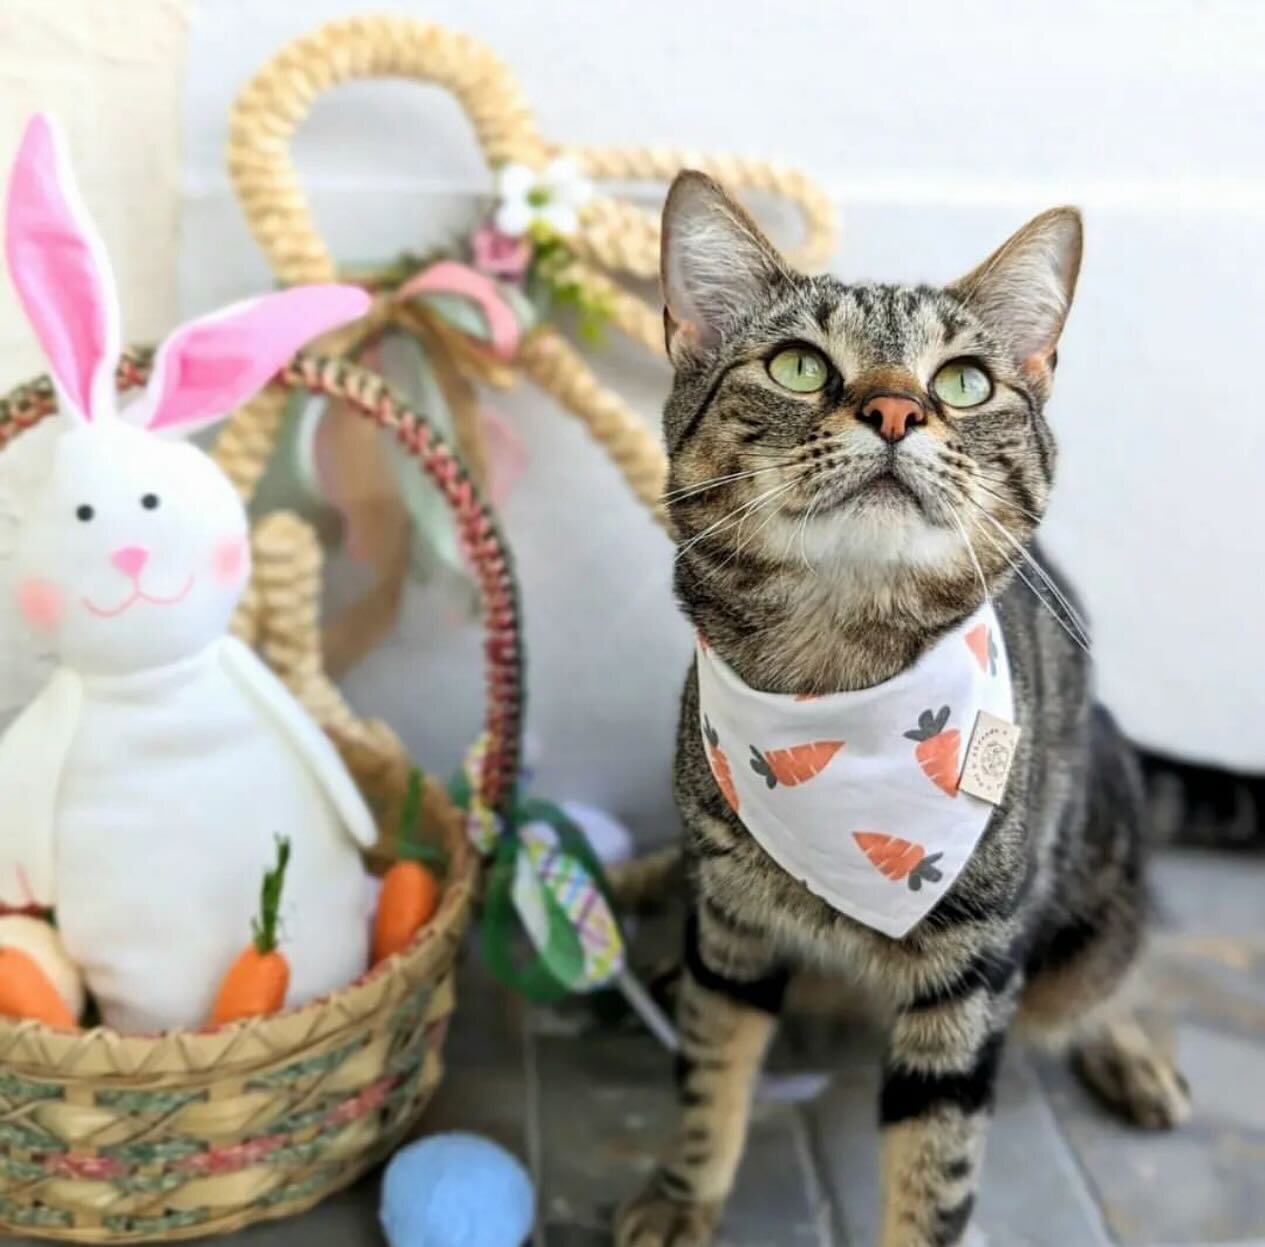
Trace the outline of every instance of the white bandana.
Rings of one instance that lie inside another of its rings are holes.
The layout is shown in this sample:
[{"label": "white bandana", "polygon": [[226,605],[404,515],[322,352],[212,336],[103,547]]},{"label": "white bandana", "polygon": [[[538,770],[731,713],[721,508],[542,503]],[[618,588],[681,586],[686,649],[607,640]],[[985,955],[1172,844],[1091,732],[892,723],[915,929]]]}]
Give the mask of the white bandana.
[{"label": "white bandana", "polygon": [[814,697],[754,691],[702,640],[697,648],[701,728],[711,769],[725,797],[756,840],[781,867],[835,909],[891,937],[902,937],[939,902],[967,863],[994,810],[989,803],[958,788],[963,758],[980,710],[1014,723],[1010,673],[1001,630],[990,603],[942,639],[906,671],[873,688]]}]

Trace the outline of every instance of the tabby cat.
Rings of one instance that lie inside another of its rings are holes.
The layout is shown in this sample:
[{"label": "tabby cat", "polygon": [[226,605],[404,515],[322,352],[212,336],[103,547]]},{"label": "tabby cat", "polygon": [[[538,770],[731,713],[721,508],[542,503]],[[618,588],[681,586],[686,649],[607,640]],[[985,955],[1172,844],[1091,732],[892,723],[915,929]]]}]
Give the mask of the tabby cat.
[{"label": "tabby cat", "polygon": [[619,1247],[693,1247],[710,1241],[742,1154],[752,1092],[790,977],[806,970],[842,976],[881,1002],[887,1037],[881,1100],[884,1247],[947,1247],[962,1241],[972,1211],[995,1078],[1006,1035],[1017,1020],[1067,1036],[1078,1072],[1101,1098],[1140,1127],[1169,1128],[1189,1114],[1187,1084],[1124,1008],[1119,992],[1138,953],[1144,926],[1143,844],[1146,806],[1137,758],[1095,698],[1077,609],[1029,551],[1052,484],[1056,447],[1043,413],[1081,259],[1082,227],[1077,211],[1060,207],[1035,218],[971,273],[946,288],[845,283],[793,272],[744,211],[709,177],[687,172],[675,181],[664,212],[662,271],[667,339],[676,378],[665,411],[678,598],[696,631],[750,690],[804,696],[871,688],[894,678],[992,599],[1008,653],[1020,738],[1005,792],[967,864],[926,916],[898,939],[845,916],[774,862],[732,809],[700,723],[698,663],[686,680],[674,785],[687,832],[692,902],[679,1007],[681,1121],[674,1145],[647,1185],[616,1217]]}]

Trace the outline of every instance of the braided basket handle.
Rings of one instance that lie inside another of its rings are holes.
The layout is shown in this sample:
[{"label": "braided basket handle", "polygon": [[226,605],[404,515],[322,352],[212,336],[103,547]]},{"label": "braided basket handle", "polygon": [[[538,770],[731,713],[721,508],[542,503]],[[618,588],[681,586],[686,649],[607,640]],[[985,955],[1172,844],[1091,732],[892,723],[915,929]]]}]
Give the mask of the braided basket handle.
[{"label": "braided basket handle", "polygon": [[[519,766],[523,707],[522,661],[518,596],[511,557],[497,524],[459,459],[425,418],[404,405],[381,377],[347,361],[300,354],[276,378],[286,388],[342,399],[352,410],[391,432],[433,482],[452,510],[461,545],[481,584],[485,634],[487,747],[483,754],[479,789],[484,806],[507,817],[513,805]],[[0,447],[57,409],[51,380],[44,376],[0,398]],[[153,355],[151,348],[130,348],[121,358],[115,378],[120,391],[143,386],[149,378]]]},{"label": "braided basket handle", "polygon": [[[651,148],[572,147],[543,140],[529,103],[508,67],[490,48],[470,36],[415,19],[384,15],[332,21],[290,44],[261,69],[235,100],[230,117],[228,156],[230,175],[252,231],[282,283],[333,281],[337,265],[318,230],[297,176],[290,149],[293,136],[321,93],[355,79],[401,77],[442,86],[454,95],[473,127],[485,159],[491,168],[510,162],[539,167],[555,154],[569,155],[593,179],[669,182],[683,168],[699,168],[734,188],[774,193],[798,205],[806,233],[800,247],[786,250],[791,262],[812,270],[825,262],[834,247],[834,210],[823,190],[800,172],[766,161]],[[658,273],[659,221],[654,213],[614,198],[598,197],[581,210],[581,230],[571,239],[579,255],[615,270],[650,279]]]},{"label": "braided basket handle", "polygon": [[484,155],[491,166],[513,161],[539,166],[551,152],[537,131],[532,109],[506,65],[487,46],[464,34],[405,17],[379,16],[332,21],[289,45],[265,65],[235,100],[229,122],[228,169],[252,231],[281,282],[288,284],[334,280],[337,264],[320,234],[299,181],[290,150],[290,141],[320,95],[342,83],[365,78],[404,77],[444,87],[454,95],[472,124]]},{"label": "braided basket handle", "polygon": [[[796,204],[805,233],[799,244],[782,249],[789,263],[811,272],[825,266],[836,245],[836,213],[826,191],[801,171],[774,162],[688,150],[651,148],[565,147],[558,149],[594,180],[670,183],[682,170],[693,169],[708,173],[732,190],[752,190],[776,195]],[[602,266],[644,280],[657,280],[659,272],[661,227],[660,214],[622,200],[603,197],[591,201],[582,212],[583,228],[569,240],[577,254]]]}]

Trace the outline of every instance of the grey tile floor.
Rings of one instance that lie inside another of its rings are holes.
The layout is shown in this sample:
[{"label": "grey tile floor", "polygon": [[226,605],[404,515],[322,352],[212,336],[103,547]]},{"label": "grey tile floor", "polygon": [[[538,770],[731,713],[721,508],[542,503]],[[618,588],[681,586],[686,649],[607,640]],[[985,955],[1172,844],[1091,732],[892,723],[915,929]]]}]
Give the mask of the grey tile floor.
[{"label": "grey tile floor", "polygon": [[[1004,1069],[974,1239],[978,1247],[1210,1247],[1214,1244],[1265,1245],[1265,860],[1172,853],[1157,863],[1158,922],[1145,976],[1168,1012],[1181,1065],[1192,1083],[1196,1104],[1194,1121],[1170,1136],[1138,1133],[1104,1115],[1054,1060],[1013,1049]],[[464,992],[448,1048],[450,1072],[424,1123],[427,1130],[472,1129],[500,1140],[529,1163],[539,1188],[540,1220],[535,1247],[601,1247],[609,1242],[609,1210],[648,1170],[671,1115],[670,1060],[649,1038],[627,1025],[598,1023],[588,1008],[551,1013],[525,1009],[488,982],[472,957],[464,969]],[[773,1087],[787,1087],[789,1076],[829,1066],[834,1078],[814,1101],[790,1102],[768,1093],[757,1107],[748,1151],[721,1237],[726,1247],[868,1247],[877,1240],[876,1066],[872,1038],[822,1033],[821,1026],[795,1026],[775,1054]],[[230,1240],[237,1247],[382,1247],[375,1216],[376,1182],[371,1179],[304,1218],[248,1231]]]}]

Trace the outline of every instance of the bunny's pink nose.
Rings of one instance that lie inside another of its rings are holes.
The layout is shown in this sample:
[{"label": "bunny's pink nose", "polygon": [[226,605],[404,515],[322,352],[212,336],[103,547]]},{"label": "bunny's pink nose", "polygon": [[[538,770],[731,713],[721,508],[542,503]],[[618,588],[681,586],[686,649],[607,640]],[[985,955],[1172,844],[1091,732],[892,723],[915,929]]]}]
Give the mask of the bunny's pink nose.
[{"label": "bunny's pink nose", "polygon": [[148,561],[149,553],[147,549],[137,546],[131,546],[118,549],[111,556],[111,563],[122,573],[132,578],[138,577]]}]

